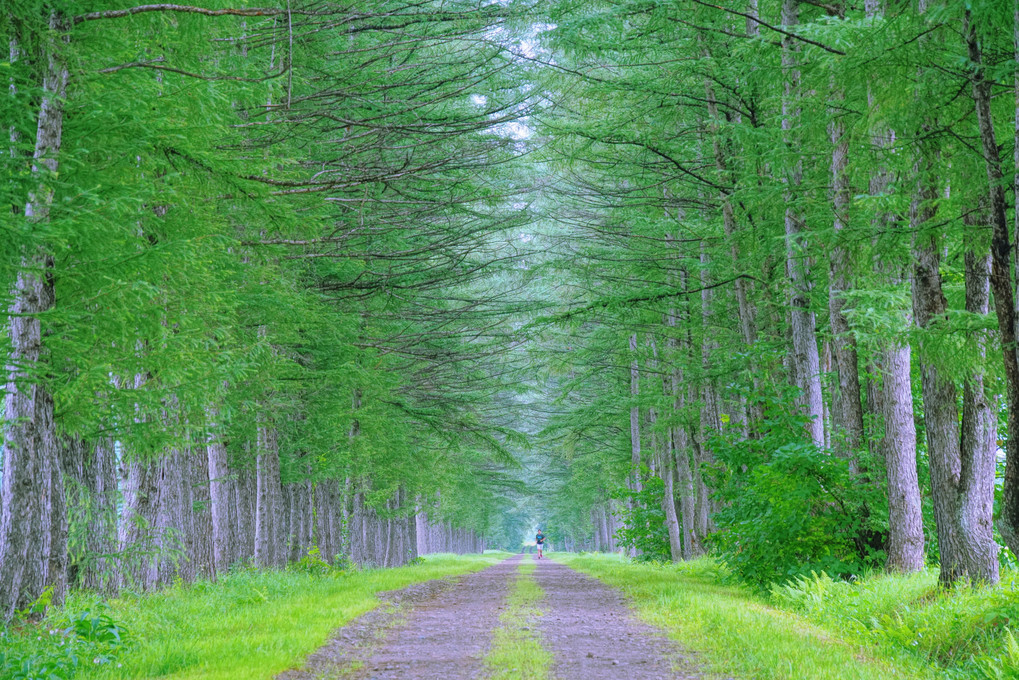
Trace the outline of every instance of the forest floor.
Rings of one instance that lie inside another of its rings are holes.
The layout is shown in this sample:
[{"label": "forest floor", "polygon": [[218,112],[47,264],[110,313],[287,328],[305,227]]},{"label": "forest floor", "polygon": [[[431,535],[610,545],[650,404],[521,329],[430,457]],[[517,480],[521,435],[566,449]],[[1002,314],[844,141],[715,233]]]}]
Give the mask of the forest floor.
[{"label": "forest floor", "polygon": [[692,657],[660,632],[635,617],[620,592],[551,559],[538,560],[533,556],[518,555],[480,572],[457,579],[420,584],[382,596],[386,605],[362,616],[336,632],[328,644],[310,657],[303,669],[279,674],[277,680],[317,680],[323,678],[358,680],[452,680],[482,677],[521,680],[553,677],[559,680],[644,680],[704,678]]}]

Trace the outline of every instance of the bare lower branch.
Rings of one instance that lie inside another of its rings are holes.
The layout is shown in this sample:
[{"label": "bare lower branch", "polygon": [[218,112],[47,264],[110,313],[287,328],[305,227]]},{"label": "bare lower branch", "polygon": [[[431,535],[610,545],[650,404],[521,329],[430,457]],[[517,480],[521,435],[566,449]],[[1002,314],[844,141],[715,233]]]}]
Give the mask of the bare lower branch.
[{"label": "bare lower branch", "polygon": [[154,12],[169,12],[198,14],[206,16],[229,16],[252,17],[264,16],[268,17],[289,14],[289,9],[267,8],[237,8],[211,9],[193,6],[170,4],[151,4],[116,10],[99,11],[76,16],[71,19],[71,24],[76,25],[86,21],[121,18],[143,13]]}]

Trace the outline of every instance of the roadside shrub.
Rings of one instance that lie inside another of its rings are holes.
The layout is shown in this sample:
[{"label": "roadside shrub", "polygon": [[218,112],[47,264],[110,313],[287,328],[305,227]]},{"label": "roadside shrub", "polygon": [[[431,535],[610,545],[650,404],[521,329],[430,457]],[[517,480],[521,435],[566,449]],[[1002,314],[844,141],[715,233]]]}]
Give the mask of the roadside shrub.
[{"label": "roadside shrub", "polygon": [[626,549],[636,549],[638,562],[671,562],[671,552],[663,507],[664,483],[660,478],[644,474],[648,471],[644,468],[640,471],[645,478],[641,491],[635,492],[623,487],[613,497],[627,501],[622,508],[623,527],[617,530],[616,537],[620,546]]},{"label": "roadside shrub", "polygon": [[844,500],[851,497],[847,462],[807,444],[789,443],[774,450],[768,458],[748,470],[739,482],[728,489],[731,500],[715,516],[720,529],[709,540],[727,567],[740,579],[761,589],[815,572],[824,572],[841,578],[856,575],[883,562],[884,553],[860,544],[859,508]]},{"label": "roadside shrub", "polygon": [[0,630],[0,678],[7,680],[71,680],[82,668],[113,663],[128,640],[127,630],[102,611],[85,610],[77,613],[66,613],[37,625]]},{"label": "roadside shrub", "polygon": [[764,415],[759,438],[744,439],[739,427],[727,427],[706,442],[719,464],[701,468],[719,508],[713,517],[718,528],[706,541],[737,580],[765,592],[772,583],[782,584],[798,577],[823,572],[836,579],[855,577],[884,562],[887,533],[887,503],[880,483],[869,481],[882,479],[881,461],[870,460],[866,451],[856,452],[862,474],[851,478],[846,460],[811,444],[807,432],[808,419],[789,405],[796,403],[797,389],[775,392],[762,405]]},{"label": "roadside shrub", "polygon": [[324,576],[333,572],[334,568],[322,558],[319,550],[317,546],[312,546],[304,557],[290,565],[289,569],[293,571],[310,575]]}]

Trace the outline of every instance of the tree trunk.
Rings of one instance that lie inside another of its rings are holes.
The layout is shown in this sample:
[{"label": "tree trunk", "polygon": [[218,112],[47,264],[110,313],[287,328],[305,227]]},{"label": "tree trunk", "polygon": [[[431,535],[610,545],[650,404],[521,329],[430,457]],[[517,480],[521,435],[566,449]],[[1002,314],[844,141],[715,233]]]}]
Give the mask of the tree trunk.
[{"label": "tree trunk", "polygon": [[237,529],[235,550],[237,559],[246,561],[254,558],[254,527],[256,484],[250,469],[245,467],[238,470],[234,498],[236,511]]},{"label": "tree trunk", "polygon": [[705,469],[715,464],[716,459],[709,443],[710,436],[721,432],[720,399],[717,387],[717,382],[713,374],[713,354],[718,348],[717,342],[713,339],[714,327],[713,290],[708,272],[709,260],[706,248],[702,242],[700,258],[701,266],[700,280],[702,288],[701,295],[702,325],[702,349],[701,364],[703,373],[702,402],[699,432],[696,449],[698,453],[697,473],[698,485],[698,502],[702,507],[698,526],[703,528],[702,538],[715,528],[710,516],[714,511],[710,493],[703,475]]},{"label": "tree trunk", "polygon": [[[62,503],[55,506],[47,500],[52,497],[53,470],[59,467],[53,401],[42,378],[48,374],[41,317],[55,306],[52,254],[43,250],[23,254],[12,294],[8,331],[10,346],[4,402],[3,480],[0,489],[0,621],[9,621],[17,610],[22,609],[40,596],[45,585],[55,574],[47,577],[37,559],[54,524],[64,522]],[[48,221],[54,192],[48,177],[57,172],[62,135],[63,110],[68,74],[57,36],[62,33],[62,17],[54,12],[50,19],[51,36],[45,54],[46,69],[39,112],[32,173],[38,179],[36,190],[29,195],[24,214],[30,225],[41,225]],[[49,524],[42,525],[43,512],[48,512]]]},{"label": "tree trunk", "polygon": [[215,566],[210,487],[208,474],[207,453],[201,446],[184,452],[186,495],[184,509],[189,513],[188,540],[188,557],[193,565],[194,577],[211,579],[215,578]]},{"label": "tree trunk", "polygon": [[892,571],[908,573],[922,570],[925,564],[924,535],[916,456],[916,435],[913,409],[910,347],[891,343],[883,350],[883,405],[884,437],[882,446],[886,465],[889,511],[889,540],[887,568]]},{"label": "tree trunk", "polygon": [[[851,267],[849,251],[841,242],[845,237],[850,199],[850,185],[848,173],[849,142],[842,113],[836,109],[829,129],[832,146],[831,164],[834,241],[830,254],[830,275],[829,310],[832,340],[838,383],[833,405],[834,419],[834,448],[838,455],[848,460],[851,473],[858,473],[858,453],[863,444],[864,429],[859,378],[859,370],[855,339],[851,334],[845,314],[845,294],[848,290]],[[844,103],[845,96],[841,89],[835,88],[831,100]]]},{"label": "tree trunk", "polygon": [[[889,541],[886,568],[891,571],[909,573],[923,570],[925,562],[925,544],[917,466],[917,447],[911,372],[911,349],[908,343],[895,339],[885,342],[879,353],[877,370],[871,372],[882,376],[879,392],[873,382],[868,390],[868,404],[873,403],[872,412],[881,414],[884,428],[881,450],[885,461],[889,509]],[[900,264],[892,261],[884,262],[879,255],[875,264],[875,275],[894,287],[908,283],[909,275]],[[869,178],[869,192],[871,196],[880,196],[888,192],[893,179],[881,163],[877,163]],[[882,212],[874,218],[875,233],[895,234],[902,231],[901,221],[893,214]],[[871,134],[873,148],[888,152],[892,148],[893,132],[882,123]],[[881,0],[865,0],[865,11],[868,18],[876,18],[882,13]],[[868,105],[872,111],[877,111],[879,105],[872,91],[868,87]],[[912,324],[912,315],[906,310],[903,315],[907,324]],[[881,244],[875,243],[875,252],[882,252]]]},{"label": "tree trunk", "polygon": [[255,522],[255,560],[261,566],[271,568],[281,566],[280,536],[281,488],[279,454],[276,431],[270,424],[262,423],[258,428],[257,484]]},{"label": "tree trunk", "polygon": [[[792,351],[790,359],[802,395],[801,400],[805,415],[810,419],[807,429],[814,446],[823,447],[825,442],[823,396],[820,381],[820,363],[816,334],[816,320],[810,305],[809,259],[804,219],[796,204],[802,180],[802,159],[797,158],[787,173],[785,228],[787,259],[787,273],[790,285],[789,292],[791,341]],[[782,65],[785,72],[784,95],[782,101],[782,125],[785,143],[791,149],[799,145],[793,131],[799,126],[799,104],[800,74],[798,68],[799,42],[786,35],[782,42]],[[795,30],[799,17],[799,0],[783,0],[781,23],[786,30]]]},{"label": "tree trunk", "polygon": [[236,510],[231,502],[231,482],[226,447],[217,431],[219,412],[215,407],[209,407],[210,432],[206,445],[209,484],[211,525],[212,525],[214,563],[217,572],[225,573],[236,558],[234,548],[234,528],[237,524]]},{"label": "tree trunk", "polygon": [[151,485],[155,491],[154,520],[151,525],[154,550],[147,560],[147,570],[144,576],[145,588],[152,588],[172,583],[174,576],[180,568],[182,580],[191,581],[190,566],[183,558],[187,539],[186,532],[187,519],[185,513],[183,468],[180,452],[174,451],[153,463]]},{"label": "tree trunk", "polygon": [[[976,509],[971,504],[979,500],[969,497],[976,491],[972,458],[968,454],[964,460],[960,439],[956,385],[929,360],[922,363],[922,376],[932,493],[941,562],[940,581],[946,585],[963,578],[992,582],[997,580],[997,553],[984,537],[980,526],[967,523]],[[914,312],[917,325],[928,332],[938,332],[941,324],[947,323],[947,304],[942,290],[939,247],[932,234],[922,232],[935,215],[935,202],[939,196],[935,182],[937,154],[929,139],[923,142],[917,164],[918,190],[911,211],[911,225],[914,235]]]},{"label": "tree trunk", "polygon": [[[630,395],[632,403],[630,415],[631,460],[630,471],[628,478],[628,485],[632,493],[639,493],[642,487],[640,467],[641,463],[640,416],[639,399],[639,367],[637,357],[637,334],[633,333],[629,340],[630,353],[633,357],[630,368]],[[632,513],[637,502],[632,495],[626,501]],[[637,557],[637,548],[631,548],[631,557]]]},{"label": "tree trunk", "polygon": [[42,525],[44,546],[40,564],[45,586],[53,588],[53,596],[51,601],[55,604],[61,603],[66,593],[68,576],[68,533],[66,499],[63,476],[58,456],[47,456],[44,461],[43,475],[44,491]]},{"label": "tree trunk", "polygon": [[121,586],[137,589],[145,589],[158,582],[159,561],[165,550],[165,541],[161,540],[158,515],[161,504],[160,494],[163,490],[160,477],[160,460],[141,460],[125,463],[124,500],[119,532],[121,559],[119,571]]},{"label": "tree trunk", "polygon": [[[711,513],[709,493],[703,474],[704,469],[711,461],[701,443],[703,432],[690,431],[689,440],[693,455],[692,477],[696,494],[695,499],[693,529],[701,543],[711,530]],[[689,393],[688,397],[690,402],[696,403],[697,397],[696,387],[691,383],[688,387]],[[701,413],[705,412],[702,407]]]},{"label": "tree trunk", "polygon": [[631,462],[631,473],[630,486],[632,491],[638,492],[642,489],[639,469],[641,462],[640,417],[640,411],[638,402],[639,394],[639,372],[638,361],[636,357],[637,349],[637,334],[633,333],[629,340],[630,351],[633,356],[630,368],[630,394],[632,402],[630,414]]},{"label": "tree trunk", "polygon": [[111,438],[102,438],[93,443],[76,438],[64,439],[61,458],[68,501],[69,530],[73,533],[78,548],[69,558],[69,582],[73,585],[110,595],[116,590],[117,506],[119,498],[114,443]]},{"label": "tree trunk", "polygon": [[680,526],[677,515],[674,492],[674,477],[675,477],[673,452],[670,450],[664,454],[664,459],[660,467],[664,486],[663,508],[665,512],[666,522],[669,537],[670,555],[673,562],[681,561],[683,555]]},{"label": "tree trunk", "polygon": [[357,564],[363,564],[365,560],[365,535],[366,537],[363,497],[362,491],[357,491],[353,494],[351,515],[350,540],[351,544],[350,559]]},{"label": "tree trunk", "polygon": [[414,518],[416,527],[416,538],[417,554],[423,556],[431,553],[431,547],[429,543],[429,529],[427,516],[421,505],[421,500],[419,496],[418,500],[417,511]]},{"label": "tree trunk", "polygon": [[[978,372],[964,382],[961,434],[961,456],[958,485],[958,519],[966,563],[966,571],[972,579],[993,583],[999,580],[998,546],[993,539],[993,517],[997,440],[997,397],[989,392],[982,373]],[[978,224],[971,212],[967,220],[965,267],[966,311],[984,316],[989,312],[991,257]],[[986,357],[987,334],[980,334],[976,339],[978,357],[982,360]]]},{"label": "tree trunk", "polygon": [[[992,229],[991,244],[992,268],[990,286],[993,293],[1003,355],[1006,395],[1006,417],[1007,429],[1010,434],[1019,433],[1019,359],[1016,342],[1016,310],[1013,292],[1010,245],[1003,174],[991,116],[991,87],[984,72],[981,49],[967,8],[965,12],[968,53],[972,64],[971,76],[972,91],[989,185],[989,204]],[[1000,531],[1005,542],[1015,554],[1019,554],[1019,436],[1009,436],[1006,440],[1006,466],[1002,497]]]}]

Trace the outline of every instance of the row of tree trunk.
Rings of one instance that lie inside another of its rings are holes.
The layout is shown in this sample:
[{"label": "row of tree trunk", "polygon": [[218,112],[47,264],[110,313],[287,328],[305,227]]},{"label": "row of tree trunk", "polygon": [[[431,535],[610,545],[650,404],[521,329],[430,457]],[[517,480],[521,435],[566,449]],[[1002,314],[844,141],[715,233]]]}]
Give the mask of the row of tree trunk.
[{"label": "row of tree trunk", "polygon": [[[483,537],[446,521],[434,520],[400,487],[381,503],[367,500],[370,484],[332,478],[282,483],[274,432],[266,431],[260,437],[260,452],[253,466],[230,466],[223,443],[212,441],[147,460],[126,462],[114,441],[106,439],[91,443],[70,439],[62,448],[62,473],[69,501],[66,518],[52,523],[47,542],[57,553],[61,544],[71,545],[73,573],[59,573],[60,564],[68,565],[66,551],[62,559],[45,554],[46,582],[61,588],[69,581],[110,594],[122,588],[147,591],[179,580],[211,579],[238,564],[280,569],[313,553],[328,563],[341,566],[348,562],[363,567],[398,567],[423,554],[442,552],[462,553],[481,552],[485,547]],[[62,542],[60,532],[67,533],[68,517],[77,534]]]},{"label": "row of tree trunk", "polygon": [[562,549],[571,552],[615,552],[619,549],[616,532],[621,526],[618,509],[612,501],[597,504],[591,508],[591,523],[593,530],[589,535],[578,536],[568,532],[562,537]]}]

